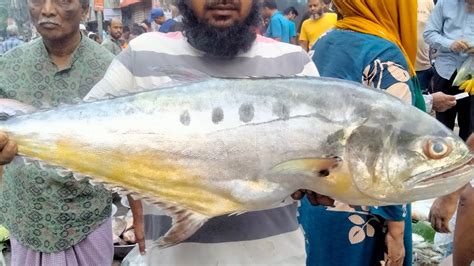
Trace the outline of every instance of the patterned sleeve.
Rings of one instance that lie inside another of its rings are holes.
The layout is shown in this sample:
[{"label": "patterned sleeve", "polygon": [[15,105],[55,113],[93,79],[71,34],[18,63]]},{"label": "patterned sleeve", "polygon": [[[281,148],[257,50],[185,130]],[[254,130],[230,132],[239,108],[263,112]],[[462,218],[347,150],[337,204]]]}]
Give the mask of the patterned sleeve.
[{"label": "patterned sleeve", "polygon": [[393,45],[384,50],[376,56],[374,60],[368,65],[365,68],[362,75],[362,83],[368,86],[378,89],[382,89],[406,102],[413,104],[415,99],[413,91],[414,89],[408,69],[408,65],[399,48]]}]

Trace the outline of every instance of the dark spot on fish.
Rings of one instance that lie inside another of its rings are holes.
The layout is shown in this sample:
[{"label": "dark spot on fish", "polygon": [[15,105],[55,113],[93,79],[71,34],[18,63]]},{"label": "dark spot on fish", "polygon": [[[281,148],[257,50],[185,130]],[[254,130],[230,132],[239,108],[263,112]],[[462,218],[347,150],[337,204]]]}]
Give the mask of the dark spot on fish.
[{"label": "dark spot on fish", "polygon": [[242,122],[247,123],[251,121],[254,117],[255,110],[252,104],[242,104],[239,109],[239,113],[240,119]]},{"label": "dark spot on fish", "polygon": [[214,108],[212,112],[212,120],[214,124],[217,124],[223,121],[224,117],[224,113],[222,109],[223,108],[218,107],[216,108]]},{"label": "dark spot on fish", "polygon": [[187,110],[183,112],[180,116],[180,121],[183,125],[188,126],[190,125],[190,118],[191,120],[189,112]]},{"label": "dark spot on fish", "polygon": [[328,169],[324,169],[319,171],[319,176],[322,177],[326,177],[330,175],[330,171]]},{"label": "dark spot on fish", "polygon": [[288,107],[282,103],[280,102],[276,102],[278,103],[273,104],[272,110],[273,114],[279,118],[284,120],[288,120],[290,116],[290,111]]}]

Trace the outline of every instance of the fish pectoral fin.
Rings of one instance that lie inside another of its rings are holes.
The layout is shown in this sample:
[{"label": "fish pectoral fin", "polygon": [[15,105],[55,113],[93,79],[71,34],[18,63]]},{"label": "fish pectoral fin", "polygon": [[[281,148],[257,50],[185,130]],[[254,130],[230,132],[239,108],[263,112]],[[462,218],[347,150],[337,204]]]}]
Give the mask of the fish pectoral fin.
[{"label": "fish pectoral fin", "polygon": [[187,239],[195,233],[209,218],[209,217],[193,211],[170,204],[160,203],[154,203],[157,205],[168,215],[172,218],[172,225],[170,229],[166,233],[166,234],[158,239],[156,244],[157,244],[159,248],[164,248],[172,246],[178,244],[183,241]]},{"label": "fish pectoral fin", "polygon": [[329,158],[309,158],[292,160],[283,162],[271,168],[272,173],[287,174],[291,174],[304,173],[313,175],[317,174],[322,177],[329,176],[333,170],[339,167],[342,163],[342,159],[339,157],[333,157]]}]

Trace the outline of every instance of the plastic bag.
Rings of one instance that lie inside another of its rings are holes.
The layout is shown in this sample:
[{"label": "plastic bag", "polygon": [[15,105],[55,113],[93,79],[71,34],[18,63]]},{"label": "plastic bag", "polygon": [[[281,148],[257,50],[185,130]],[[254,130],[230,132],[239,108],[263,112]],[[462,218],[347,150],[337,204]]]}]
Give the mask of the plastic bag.
[{"label": "plastic bag", "polygon": [[123,260],[121,265],[124,266],[147,266],[146,259],[146,255],[142,256],[140,253],[137,244],[137,246],[133,248]]},{"label": "plastic bag", "polygon": [[453,83],[454,86],[459,86],[459,89],[464,91],[470,94],[474,94],[474,56],[470,56],[463,64],[455,78],[454,82]]}]

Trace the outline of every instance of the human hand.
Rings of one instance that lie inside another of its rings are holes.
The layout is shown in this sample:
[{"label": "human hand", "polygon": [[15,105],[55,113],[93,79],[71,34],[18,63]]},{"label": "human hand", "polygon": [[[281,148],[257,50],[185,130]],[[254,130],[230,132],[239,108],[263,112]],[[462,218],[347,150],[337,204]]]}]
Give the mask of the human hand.
[{"label": "human hand", "polygon": [[8,135],[4,132],[0,132],[0,165],[4,165],[10,163],[13,159],[18,151],[16,143],[9,139]]},{"label": "human hand", "polygon": [[446,93],[441,92],[437,92],[430,95],[433,97],[433,109],[437,112],[443,112],[451,108],[456,105],[456,100],[455,96],[444,94]]},{"label": "human hand", "polygon": [[474,47],[471,47],[469,48],[464,52],[471,56],[474,56]]},{"label": "human hand", "polygon": [[306,195],[310,203],[315,206],[321,205],[326,206],[334,206],[334,199],[331,198],[323,195],[321,195],[309,190],[299,190],[297,191],[291,195],[294,200],[300,200]]},{"label": "human hand", "polygon": [[431,224],[432,228],[436,231],[440,233],[450,233],[449,222],[457,208],[457,203],[459,195],[456,191],[455,193],[444,196],[436,199],[431,207],[428,218]]},{"label": "human hand", "polygon": [[404,238],[404,231],[405,221],[389,221],[387,225],[388,229],[385,239],[385,243],[387,248],[387,252],[385,255],[385,265],[390,266],[399,266],[403,265],[405,255]]},{"label": "human hand", "polygon": [[458,53],[463,52],[469,49],[470,47],[469,43],[463,40],[456,40],[451,46],[450,48],[452,52]]},{"label": "human hand", "polygon": [[137,200],[133,199],[130,195],[128,196],[127,196],[132,213],[133,217],[133,225],[135,234],[135,238],[139,248],[139,251],[141,255],[145,255],[146,251],[145,241],[144,222],[143,208],[142,204],[140,200]]}]

